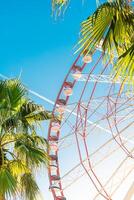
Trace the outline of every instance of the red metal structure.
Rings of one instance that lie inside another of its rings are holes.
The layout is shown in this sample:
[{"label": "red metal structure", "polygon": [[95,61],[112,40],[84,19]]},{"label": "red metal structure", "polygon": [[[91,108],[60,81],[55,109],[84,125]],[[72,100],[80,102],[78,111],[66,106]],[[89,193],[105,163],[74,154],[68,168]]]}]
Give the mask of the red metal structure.
[{"label": "red metal structure", "polygon": [[[124,169],[124,165],[128,160],[129,158],[133,159],[133,141],[132,141],[134,134],[129,135],[128,132],[130,133],[134,122],[133,117],[134,112],[133,108],[133,94],[129,87],[129,95],[128,93],[128,87],[124,86],[123,78],[113,83],[112,78],[107,80],[106,79],[111,70],[112,65],[108,62],[102,66],[103,53],[95,52],[94,55],[88,55],[88,57],[83,57],[79,55],[70,69],[62,85],[54,105],[53,114],[58,114],[62,121],[51,121],[50,124],[48,134],[48,140],[50,147],[48,151],[51,159],[49,170],[50,189],[55,200],[66,200],[64,194],[64,190],[85,174],[86,174],[95,190],[95,193],[91,199],[97,199],[115,200],[113,196],[121,185],[133,171],[133,167],[128,168],[127,172],[116,185],[110,193],[109,191],[109,184],[113,178],[117,180],[116,175]],[[61,177],[59,161],[59,154],[61,139],[67,140],[65,139],[71,135],[73,135],[75,144],[76,145],[79,159],[79,164],[77,165]],[[105,182],[98,173],[96,169],[98,165],[106,160],[119,150],[119,154],[127,157],[120,157],[121,159],[116,168],[109,175],[109,179]],[[92,137],[97,133],[96,128],[108,134],[104,137],[108,140],[103,142],[103,134],[101,144],[96,138],[96,145],[98,142],[98,147],[91,153],[91,138],[88,142],[88,137]],[[77,173],[77,174],[68,185],[64,186],[63,182],[67,180],[71,173],[75,174],[75,171],[79,169],[80,165],[84,171]],[[70,133],[62,138],[62,134],[68,130],[66,127],[64,131],[61,130],[64,125],[68,124],[70,128]],[[94,158],[99,159],[99,153],[103,150],[103,157],[101,154],[99,162],[94,163]],[[109,151],[107,148],[110,146],[114,145],[113,149]],[[100,82],[104,82],[105,84],[101,86]],[[68,108],[73,105],[73,108]],[[81,84],[84,80],[84,84]],[[73,98],[73,101],[69,100]]]}]

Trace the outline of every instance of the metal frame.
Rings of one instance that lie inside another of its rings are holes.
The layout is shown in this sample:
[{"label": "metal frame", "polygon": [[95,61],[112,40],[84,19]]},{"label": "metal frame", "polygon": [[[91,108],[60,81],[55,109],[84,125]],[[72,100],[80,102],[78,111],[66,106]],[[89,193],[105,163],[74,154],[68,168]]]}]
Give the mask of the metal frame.
[{"label": "metal frame", "polygon": [[[85,81],[84,87],[82,91],[77,105],[77,109],[76,113],[67,109],[64,110],[71,113],[69,114],[72,114],[76,116],[75,130],[75,135],[77,147],[81,165],[93,184],[96,189],[101,196],[105,199],[108,200],[112,200],[112,199],[111,195],[107,192],[105,188],[99,179],[95,171],[94,171],[92,163],[90,159],[91,156],[89,152],[88,147],[86,140],[86,130],[87,124],[91,125],[92,123],[88,118],[88,111],[90,108],[91,103],[93,100],[94,93],[98,83],[100,82],[103,83],[107,83],[111,84],[108,97],[106,97],[108,102],[107,109],[107,114],[106,119],[107,117],[109,123],[109,118],[112,117],[110,116],[116,117],[116,112],[118,112],[115,105],[117,105],[121,104],[121,102],[117,102],[117,100],[119,93],[117,94],[117,98],[115,98],[114,106],[112,106],[109,103],[111,99],[112,94],[111,96],[112,87],[113,87],[115,83],[114,84],[111,77],[110,79],[110,76],[104,74],[109,65],[109,62],[106,64],[99,75],[93,75],[93,73],[96,68],[96,67],[102,59],[103,55],[103,52],[101,55],[94,65],[91,69],[88,75],[86,75],[86,78],[80,78],[79,81]],[[58,160],[58,150],[55,151],[53,156],[50,155],[51,154],[51,150],[49,148],[48,152],[52,159],[53,160],[49,162],[55,162],[56,172],[56,177],[58,177],[55,184],[55,181],[52,175],[51,166],[49,168],[48,172],[50,184],[50,188],[54,198],[54,200],[65,200],[65,198],[63,190],[66,189],[62,187],[62,181],[61,183],[62,178],[60,176],[60,168]],[[53,110],[53,114],[57,113],[56,112],[57,105],[59,100],[64,98],[65,103],[66,107],[69,99],[69,96],[63,97],[64,89],[67,85],[71,84],[71,89],[73,89],[75,85],[76,81],[76,80],[71,81],[70,83],[70,78],[75,67],[76,66],[78,66],[79,61],[81,58],[80,54],[73,64],[68,73],[62,85],[56,100]],[[123,143],[122,138],[119,132],[116,136],[113,134],[112,127],[114,125],[109,124],[109,130],[106,129],[106,132],[110,133],[113,137],[112,139],[116,141],[120,149],[121,147],[124,151],[125,144],[127,140]],[[94,86],[93,86],[91,94],[86,105],[83,106],[82,98],[86,90],[86,89],[88,82],[93,82]],[[48,134],[48,141],[51,146],[51,144],[53,136],[52,125],[53,121],[51,121],[50,124]],[[79,135],[81,135],[81,136],[83,140],[83,146],[85,150],[85,155],[82,155],[79,139]],[[56,133],[56,141],[58,145],[59,139],[60,134],[60,128]],[[79,67],[82,73],[86,66],[86,63],[82,63]],[[104,128],[96,124],[93,125],[97,127],[105,130]],[[122,83],[122,78],[116,82],[117,84]],[[78,127],[83,127],[81,132],[83,132],[80,134],[78,130],[80,128]],[[83,157],[86,159],[87,165],[85,166],[83,159]],[[120,141],[122,141],[121,143],[117,142],[117,137],[120,137]],[[122,116],[122,119],[117,121],[120,123],[120,121],[124,119]],[[53,187],[54,183],[57,187]],[[61,119],[62,117],[63,113],[62,115],[61,113]],[[121,87],[122,89],[122,84],[121,85],[120,89]],[[57,190],[58,188],[58,192],[57,194]],[[102,120],[104,119],[99,119]]]}]

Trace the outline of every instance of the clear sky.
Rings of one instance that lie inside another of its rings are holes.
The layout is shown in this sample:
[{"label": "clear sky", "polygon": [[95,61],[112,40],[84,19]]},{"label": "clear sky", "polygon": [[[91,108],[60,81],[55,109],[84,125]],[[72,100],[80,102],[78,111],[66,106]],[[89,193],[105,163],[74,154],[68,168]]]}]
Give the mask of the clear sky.
[{"label": "clear sky", "polygon": [[[65,15],[58,20],[54,20],[51,15],[51,0],[5,0],[0,2],[0,73],[9,77],[18,77],[21,73],[21,78],[25,85],[29,88],[54,101],[56,97],[64,78],[75,57],[73,54],[74,52],[73,46],[78,42],[80,27],[80,22],[95,10],[96,6],[96,0],[84,0],[84,4],[82,6],[81,0],[72,0]],[[47,174],[42,175],[42,171],[40,175],[40,187],[42,188],[43,200],[52,200],[51,196],[48,191],[45,185],[47,185]],[[76,189],[71,188],[68,192],[75,192],[77,197],[81,199],[79,195],[81,186],[78,182]],[[47,109],[51,109],[53,107],[37,98],[33,97],[38,102],[43,104]],[[84,195],[82,199],[87,198],[87,194]],[[87,184],[85,179],[85,186]]]},{"label": "clear sky", "polygon": [[74,50],[72,49],[78,40],[80,27],[80,22],[84,19],[94,10],[96,5],[95,0],[89,1],[90,0],[85,0],[85,3],[82,7],[81,0],[72,1],[67,12],[65,16],[56,21],[51,17],[51,5],[50,0],[11,0],[1,1],[0,8],[0,25],[1,29],[0,34],[0,72],[8,76],[18,76],[22,70],[22,79],[26,85],[30,88],[35,90],[41,93],[49,98],[54,100],[62,81],[70,66],[72,62],[74,56],[73,55]]}]

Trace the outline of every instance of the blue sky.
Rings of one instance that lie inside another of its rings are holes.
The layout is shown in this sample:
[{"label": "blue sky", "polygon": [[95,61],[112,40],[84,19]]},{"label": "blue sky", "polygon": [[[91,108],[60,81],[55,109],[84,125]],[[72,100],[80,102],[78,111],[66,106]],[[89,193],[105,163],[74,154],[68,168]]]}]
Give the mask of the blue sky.
[{"label": "blue sky", "polygon": [[30,88],[33,89],[54,100],[61,84],[74,58],[74,52],[73,47],[77,42],[79,37],[80,23],[85,18],[94,10],[96,5],[95,1],[91,1],[85,0],[85,3],[82,7],[81,0],[72,1],[64,17],[62,17],[55,21],[51,16],[51,5],[50,0],[11,0],[1,1],[0,10],[0,25],[1,29],[0,34],[0,72],[6,75],[11,77],[18,76],[22,70],[21,78],[26,85]]}]

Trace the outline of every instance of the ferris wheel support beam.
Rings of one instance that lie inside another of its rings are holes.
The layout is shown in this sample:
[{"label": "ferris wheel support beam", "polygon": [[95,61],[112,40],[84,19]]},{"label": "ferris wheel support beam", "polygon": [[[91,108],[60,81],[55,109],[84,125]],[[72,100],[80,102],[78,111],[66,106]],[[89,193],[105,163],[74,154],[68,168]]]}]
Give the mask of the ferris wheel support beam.
[{"label": "ferris wheel support beam", "polygon": [[[108,84],[112,83],[119,84],[123,82],[124,78],[120,76],[117,80],[113,81],[114,77],[109,75],[101,75],[101,76],[98,74],[91,74],[89,79],[88,77],[88,74],[82,74],[82,77],[78,80],[81,81],[85,81],[83,82],[87,81],[88,78],[88,82],[96,82],[96,81],[100,83],[108,83]],[[129,84],[127,81],[123,84],[127,84],[125,85]]]},{"label": "ferris wheel support beam", "polygon": [[[97,167],[100,164],[106,159],[113,155],[114,153],[120,149],[120,148],[118,145],[116,148],[116,145],[113,149],[109,149],[109,151],[105,150],[107,149],[107,146],[111,146],[114,139],[112,138],[110,139],[106,142],[106,143],[101,146],[94,152],[90,155],[91,159],[96,161],[93,164],[93,168]],[[81,170],[81,165],[80,163],[78,164],[74,167],[67,173],[62,177],[61,178],[63,185],[64,185],[63,190],[65,190],[77,181],[82,177],[85,175],[85,171],[84,173],[82,168]],[[102,154],[102,152],[106,152],[105,153],[101,158],[100,156],[98,161],[96,157],[94,157],[98,155],[98,153]],[[84,158],[83,162],[86,166],[87,159],[85,159]],[[127,143],[127,141],[124,141],[124,143]],[[131,139],[134,138],[133,136]]]},{"label": "ferris wheel support beam", "polygon": [[[113,196],[117,190],[121,185],[129,176],[134,170],[134,168],[132,164],[133,163],[129,163],[129,164],[130,165],[126,165],[128,161],[129,162],[130,161],[127,155],[126,158],[122,161],[118,167],[113,173],[106,183],[105,186],[108,190],[109,188],[111,192],[111,196]],[[99,192],[94,198],[93,200],[95,200],[99,199]],[[111,191],[110,184],[111,186],[113,181],[114,182],[114,186],[113,187]],[[122,174],[124,176],[119,176],[119,171],[121,175]],[[126,173],[126,166],[127,166],[128,170]],[[134,149],[134,147],[132,151],[133,153]],[[130,199],[125,199],[128,200],[132,200]]]},{"label": "ferris wheel support beam", "polygon": [[[89,152],[86,139],[86,133],[87,119],[88,121],[87,116],[89,105],[89,103],[86,106],[86,108],[82,106],[81,108],[81,105],[82,99],[86,89],[88,82],[89,79],[91,74],[92,74],[102,58],[102,54],[97,61],[91,69],[88,75],[88,77],[85,84],[81,94],[78,102],[77,115],[76,119],[75,134],[76,142],[79,155],[79,157],[81,165],[90,179],[97,191],[99,192],[101,190],[98,188],[101,188],[102,192],[101,191],[100,195],[105,198],[103,199],[111,200],[111,198],[103,186],[101,182],[93,169],[90,158],[89,153]],[[79,117],[84,111],[84,117],[81,117],[81,124],[84,124],[83,127],[82,135],[83,139],[83,147],[85,151],[85,155],[87,159],[88,163],[88,167],[85,167],[82,160],[82,153],[80,144],[78,136],[79,118]],[[89,102],[92,98],[97,84],[97,81],[96,81],[92,90],[91,95],[89,99]],[[107,67],[109,63],[107,63],[102,71],[100,75],[104,72]],[[90,168],[90,172],[89,170]]]},{"label": "ferris wheel support beam", "polygon": [[130,188],[125,197],[124,200],[132,200],[132,197],[134,197],[134,181]]}]

